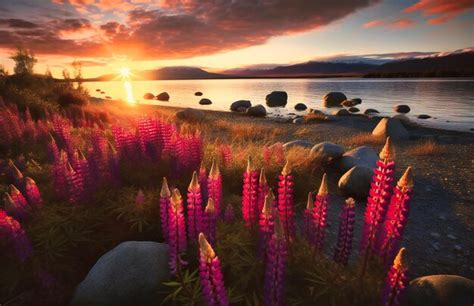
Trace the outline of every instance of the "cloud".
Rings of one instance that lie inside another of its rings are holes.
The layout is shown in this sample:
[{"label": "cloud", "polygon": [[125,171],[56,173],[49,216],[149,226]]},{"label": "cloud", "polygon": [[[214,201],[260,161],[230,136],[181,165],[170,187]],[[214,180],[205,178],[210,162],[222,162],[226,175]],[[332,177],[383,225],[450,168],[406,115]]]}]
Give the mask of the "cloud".
[{"label": "cloud", "polygon": [[383,24],[384,23],[384,19],[376,19],[378,20],[374,20],[366,23],[361,26],[364,28],[369,28],[379,26]]},{"label": "cloud", "polygon": [[69,63],[69,65],[73,65],[73,63],[79,63],[81,66],[86,67],[107,66],[107,63],[103,62],[88,60],[77,60],[77,61]]},{"label": "cloud", "polygon": [[415,23],[413,20],[406,18],[402,19],[399,19],[392,22],[391,22],[389,26],[392,28],[397,29],[402,29],[410,27],[414,25]]},{"label": "cloud", "polygon": [[29,21],[24,20],[20,19],[0,19],[0,27],[3,26],[5,26],[11,28],[20,28],[27,29],[36,28],[39,26],[38,25]]},{"label": "cloud", "polygon": [[470,0],[421,0],[406,9],[403,12],[408,13],[421,12],[423,16],[432,17],[438,15],[438,17],[431,18],[427,20],[427,24],[437,24],[444,23],[456,17],[461,14],[474,8],[474,1]]}]

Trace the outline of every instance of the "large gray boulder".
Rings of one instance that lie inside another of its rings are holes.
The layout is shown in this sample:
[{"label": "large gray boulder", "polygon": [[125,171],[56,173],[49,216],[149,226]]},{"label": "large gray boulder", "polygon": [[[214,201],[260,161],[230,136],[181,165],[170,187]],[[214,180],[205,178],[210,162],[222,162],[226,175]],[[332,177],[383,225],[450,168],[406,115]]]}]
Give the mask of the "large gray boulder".
[{"label": "large gray boulder", "polygon": [[266,105],[269,107],[282,107],[286,106],[288,97],[287,93],[284,91],[274,91],[272,92],[266,96]]},{"label": "large gray boulder", "polygon": [[347,100],[347,98],[343,93],[339,92],[331,92],[323,96],[323,106],[326,107],[340,107],[342,102],[346,100]]},{"label": "large gray boulder", "polygon": [[331,115],[336,116],[349,116],[352,114],[346,109],[340,109],[333,111],[331,114]]},{"label": "large gray boulder", "polygon": [[365,110],[364,113],[365,114],[374,114],[379,113],[379,111],[375,109],[369,108]]},{"label": "large gray boulder", "polygon": [[392,140],[396,141],[399,140],[405,140],[409,139],[409,133],[404,126],[398,119],[390,118],[382,118],[372,132],[372,135],[378,137],[386,137],[390,136]]},{"label": "large gray boulder", "polygon": [[189,108],[187,108],[181,111],[178,111],[175,115],[178,119],[182,120],[193,121],[197,122],[202,121],[205,119],[205,113],[202,111],[195,109]]},{"label": "large gray boulder", "polygon": [[168,245],[160,243],[148,241],[130,241],[122,243],[102,256],[91,269],[84,280],[78,286],[70,305],[73,306],[111,306],[156,305],[158,298],[157,294],[162,287],[161,283],[169,277],[169,271],[168,264],[169,252]]},{"label": "large gray boulder", "polygon": [[411,281],[407,289],[405,297],[406,297],[406,306],[472,306],[474,302],[474,281],[457,275],[432,275],[420,277]]},{"label": "large gray boulder", "polygon": [[239,111],[240,108],[244,108],[246,109],[252,106],[251,103],[251,101],[247,100],[239,100],[234,102],[233,102],[230,107],[230,110],[235,112]]},{"label": "large gray boulder", "polygon": [[333,161],[340,158],[343,154],[345,149],[341,146],[330,142],[323,142],[317,144],[313,146],[310,153],[312,158],[323,162],[326,163]]},{"label": "large gray boulder", "polygon": [[351,197],[359,199],[367,198],[370,188],[373,174],[373,170],[367,167],[361,166],[355,166],[339,178],[338,186],[343,195],[347,197]]},{"label": "large gray boulder", "polygon": [[288,142],[283,145],[284,148],[287,149],[294,147],[300,147],[308,149],[312,147],[313,145],[313,143],[305,140],[295,140]]},{"label": "large gray boulder", "polygon": [[392,118],[397,119],[401,121],[404,125],[408,125],[412,124],[411,120],[406,115],[402,114],[396,114],[391,117]]},{"label": "large gray boulder", "polygon": [[247,115],[257,117],[265,117],[267,113],[267,112],[264,106],[260,104],[257,104],[259,105],[249,107],[246,111]]},{"label": "large gray boulder", "polygon": [[169,101],[170,97],[168,93],[167,92],[163,92],[159,94],[156,97],[157,100],[162,101]]},{"label": "large gray boulder", "polygon": [[362,103],[362,100],[359,98],[354,98],[352,99],[343,101],[341,104],[342,106],[347,107],[351,107]]},{"label": "large gray boulder", "polygon": [[339,169],[344,173],[350,169],[356,166],[362,166],[367,167],[371,169],[374,169],[376,165],[376,162],[379,158],[378,154],[371,148],[366,146],[362,146],[346,152],[339,161]]},{"label": "large gray boulder", "polygon": [[298,103],[294,106],[295,110],[302,111],[306,110],[307,108],[307,106],[303,103]]}]

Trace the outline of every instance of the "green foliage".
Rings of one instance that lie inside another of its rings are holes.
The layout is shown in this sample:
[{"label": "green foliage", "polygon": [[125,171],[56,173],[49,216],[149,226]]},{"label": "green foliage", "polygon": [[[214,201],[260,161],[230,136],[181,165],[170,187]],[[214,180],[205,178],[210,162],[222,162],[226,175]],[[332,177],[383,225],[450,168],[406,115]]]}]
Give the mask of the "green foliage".
[{"label": "green foliage", "polygon": [[34,66],[37,62],[37,60],[34,56],[30,50],[20,47],[18,47],[16,53],[11,56],[10,58],[15,61],[15,64],[14,71],[16,75],[32,75],[34,70]]},{"label": "green foliage", "polygon": [[59,95],[58,100],[59,105],[63,107],[67,107],[71,105],[85,106],[89,103],[88,96],[87,96],[81,92],[77,91],[72,91],[68,92],[65,92]]}]

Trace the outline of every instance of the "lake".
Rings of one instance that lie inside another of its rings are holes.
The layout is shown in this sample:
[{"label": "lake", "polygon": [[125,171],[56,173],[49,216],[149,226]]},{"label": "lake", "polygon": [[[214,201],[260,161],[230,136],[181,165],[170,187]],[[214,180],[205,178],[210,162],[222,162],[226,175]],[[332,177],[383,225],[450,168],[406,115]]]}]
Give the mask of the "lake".
[{"label": "lake", "polygon": [[[286,91],[289,97],[286,108],[266,109],[272,114],[305,113],[294,111],[294,105],[301,102],[309,107],[329,112],[332,110],[322,108],[321,97],[331,91],[341,91],[349,98],[358,97],[362,99],[362,104],[357,106],[362,112],[367,108],[374,108],[380,111],[382,115],[394,115],[393,106],[397,104],[406,104],[410,106],[411,110],[408,116],[421,125],[453,130],[468,131],[474,127],[474,79],[372,79],[332,78],[330,79],[236,79],[214,80],[175,80],[88,82],[84,84],[92,96],[103,98],[106,96],[127,101],[131,103],[154,103],[162,105],[229,111],[230,104],[238,99],[251,100],[253,105],[260,104],[265,105],[265,96],[272,91],[281,90]],[[148,92],[156,95],[164,90],[170,94],[170,102],[143,100],[143,95]],[[209,98],[214,104],[201,107],[198,103],[201,98]],[[428,114],[434,118],[423,120],[415,117],[420,114]],[[196,91],[204,92],[202,97],[193,96]],[[96,89],[100,89],[106,93],[97,92]]]}]

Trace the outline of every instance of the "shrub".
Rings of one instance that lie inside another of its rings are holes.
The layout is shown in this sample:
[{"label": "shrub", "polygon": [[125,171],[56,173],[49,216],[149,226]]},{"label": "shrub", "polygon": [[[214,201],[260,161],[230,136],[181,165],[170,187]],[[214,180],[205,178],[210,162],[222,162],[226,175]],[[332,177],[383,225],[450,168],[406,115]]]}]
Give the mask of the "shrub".
[{"label": "shrub", "polygon": [[71,105],[76,105],[83,106],[88,105],[89,101],[88,97],[84,94],[78,91],[68,91],[70,92],[65,92],[60,95],[59,96],[57,101],[59,105],[63,107],[67,107]]}]

